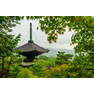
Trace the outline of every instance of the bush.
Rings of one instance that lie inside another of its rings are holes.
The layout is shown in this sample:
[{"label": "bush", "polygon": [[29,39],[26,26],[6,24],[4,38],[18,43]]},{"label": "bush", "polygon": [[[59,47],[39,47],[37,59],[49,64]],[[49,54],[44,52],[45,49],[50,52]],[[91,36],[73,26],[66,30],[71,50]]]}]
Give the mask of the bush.
[{"label": "bush", "polygon": [[33,74],[29,69],[25,68],[24,68],[17,74],[17,78],[37,78],[37,76],[33,75]]},{"label": "bush", "polygon": [[64,78],[69,77],[69,71],[68,73],[69,66],[66,64],[61,64],[63,65],[59,66],[49,69],[44,72],[45,73],[45,77],[48,78]]},{"label": "bush", "polygon": [[21,66],[18,65],[20,64],[12,64],[11,68],[10,66],[9,78],[36,78],[38,76],[33,75],[33,74],[29,69],[21,67]]},{"label": "bush", "polygon": [[73,66],[75,65],[62,64],[62,65],[55,67],[45,71],[45,77],[48,78],[76,78],[87,77],[85,70],[84,69],[85,75],[81,69],[78,71],[77,67]]},{"label": "bush", "polygon": [[19,64],[15,64],[15,63],[11,65],[10,68],[9,74],[9,78],[16,78],[18,73],[23,69],[20,65],[19,67]]},{"label": "bush", "polygon": [[55,67],[56,66],[54,57],[53,59],[49,60],[36,60],[34,61],[34,65],[33,66],[29,68],[34,74],[39,76],[42,77],[43,77],[43,74],[45,70],[51,68],[51,67]]}]

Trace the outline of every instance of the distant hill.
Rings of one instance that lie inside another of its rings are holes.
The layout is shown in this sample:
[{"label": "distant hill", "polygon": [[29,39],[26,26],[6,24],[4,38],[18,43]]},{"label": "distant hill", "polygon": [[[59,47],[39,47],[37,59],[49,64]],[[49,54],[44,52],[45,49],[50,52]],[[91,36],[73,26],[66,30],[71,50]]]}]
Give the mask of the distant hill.
[{"label": "distant hill", "polygon": [[61,49],[49,48],[48,47],[49,51],[49,52],[42,55],[44,55],[54,57],[57,55],[58,51],[64,52],[68,54],[72,54],[75,55],[75,54],[74,50]]}]

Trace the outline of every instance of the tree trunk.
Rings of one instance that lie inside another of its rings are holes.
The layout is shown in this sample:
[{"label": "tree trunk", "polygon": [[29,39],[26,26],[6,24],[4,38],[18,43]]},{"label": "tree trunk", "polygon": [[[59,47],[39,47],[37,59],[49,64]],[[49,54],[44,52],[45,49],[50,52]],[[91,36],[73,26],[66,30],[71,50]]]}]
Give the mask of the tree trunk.
[{"label": "tree trunk", "polygon": [[2,57],[2,71],[4,71],[4,57]]},{"label": "tree trunk", "polygon": [[4,57],[2,57],[2,69],[0,75],[0,77],[3,77],[4,69]]},{"label": "tree trunk", "polygon": [[12,58],[11,56],[10,60],[7,71],[6,75],[7,79],[8,77],[10,66],[12,62]]}]

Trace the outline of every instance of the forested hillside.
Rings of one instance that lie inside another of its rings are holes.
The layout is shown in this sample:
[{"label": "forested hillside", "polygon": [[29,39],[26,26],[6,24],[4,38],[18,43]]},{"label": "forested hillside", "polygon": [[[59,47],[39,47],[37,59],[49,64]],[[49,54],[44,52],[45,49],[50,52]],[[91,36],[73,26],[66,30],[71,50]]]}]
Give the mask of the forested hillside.
[{"label": "forested hillside", "polygon": [[75,54],[74,50],[63,49],[59,49],[55,48],[57,49],[53,48],[48,48],[49,50],[49,52],[42,55],[50,56],[55,57],[56,57],[58,53],[58,51],[64,52],[68,54],[72,54],[75,55]]}]

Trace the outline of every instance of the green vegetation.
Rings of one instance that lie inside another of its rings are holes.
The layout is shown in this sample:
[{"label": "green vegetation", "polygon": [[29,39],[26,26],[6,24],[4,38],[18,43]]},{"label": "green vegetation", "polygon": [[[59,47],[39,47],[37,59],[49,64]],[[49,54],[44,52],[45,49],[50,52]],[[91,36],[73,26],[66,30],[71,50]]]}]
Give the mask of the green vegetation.
[{"label": "green vegetation", "polygon": [[44,56],[40,56],[35,59],[34,61],[34,65],[28,68],[24,68],[20,66],[24,59],[25,58],[21,56],[17,53],[20,52],[15,49],[20,39],[20,35],[16,36],[10,34],[7,32],[12,32],[12,27],[17,26],[15,25],[20,23],[20,21],[25,17],[21,16],[0,16],[0,77],[4,77],[19,78],[38,78],[36,77],[42,78],[40,77],[49,78],[85,78],[89,77],[92,78],[94,77],[94,17],[88,16],[36,16],[30,16],[26,17],[27,19],[32,20],[38,19],[40,24],[40,29],[45,32],[48,36],[48,39],[49,43],[52,43],[52,41],[56,42],[58,38],[58,34],[64,34],[65,30],[66,32],[66,26],[70,31],[74,30],[75,32],[71,39],[72,40],[72,44],[76,44],[75,48],[74,49],[76,54],[74,58],[72,60],[72,55],[68,54],[66,54],[63,52],[58,52],[57,56],[56,58],[52,58]]},{"label": "green vegetation", "polygon": [[[89,78],[94,77],[94,63],[90,62],[88,62],[88,58],[80,55],[81,56],[77,56],[77,54],[74,59],[70,59],[67,57],[73,56],[70,54],[71,55],[67,54],[64,54],[64,52],[58,52],[58,54],[56,58],[51,58],[44,56],[40,56],[36,59],[34,61],[34,65],[29,67],[25,68],[21,66],[20,65],[23,59],[22,57],[14,59],[13,60],[15,61],[11,61],[14,63],[11,64],[9,73],[8,77],[11,78],[87,78],[87,77]],[[5,62],[6,62],[4,67],[6,70],[8,66],[8,62],[10,61],[10,58],[5,58]],[[6,71],[4,71],[4,73],[3,77],[6,77]],[[46,57],[46,61],[45,59]]]},{"label": "green vegetation", "polygon": [[[40,77],[43,77],[44,73],[44,71],[51,68],[56,66],[55,62],[55,58],[50,59],[50,57],[48,60],[44,60],[44,57],[43,59],[39,59],[34,61],[35,64],[31,67],[29,69],[36,75]],[[46,56],[45,55],[45,57],[46,57]]]},{"label": "green vegetation", "polygon": [[73,55],[69,54],[64,54],[64,52],[58,52],[56,60],[56,64],[60,65],[70,63],[68,62],[72,62],[70,60],[72,59]]}]

